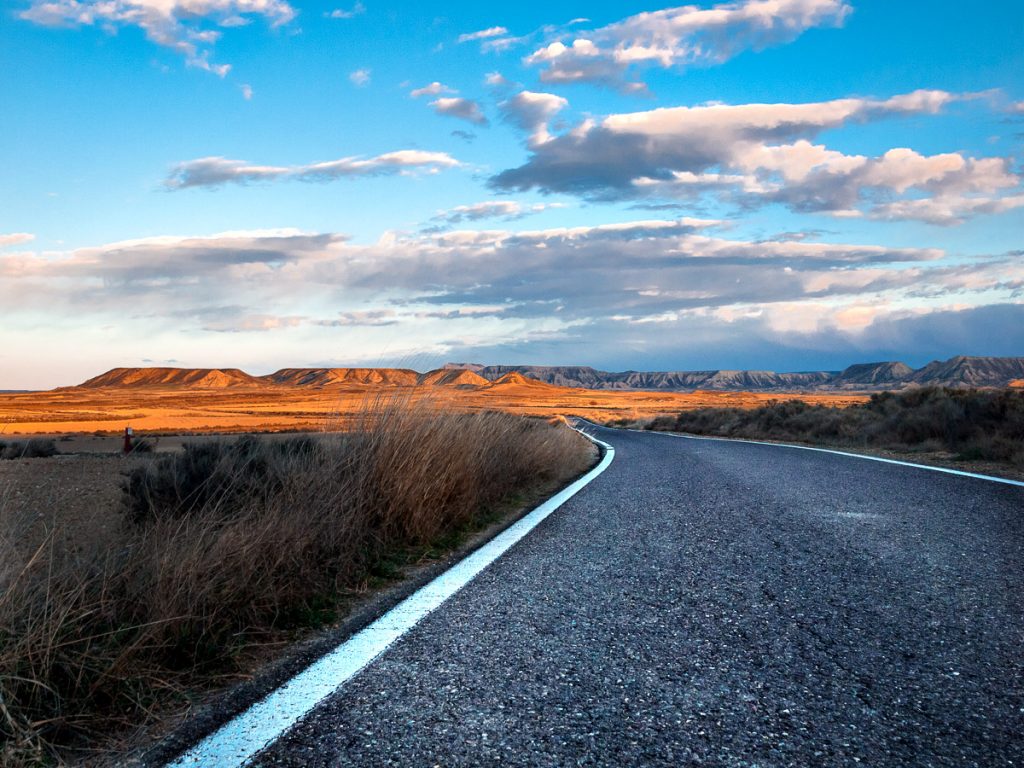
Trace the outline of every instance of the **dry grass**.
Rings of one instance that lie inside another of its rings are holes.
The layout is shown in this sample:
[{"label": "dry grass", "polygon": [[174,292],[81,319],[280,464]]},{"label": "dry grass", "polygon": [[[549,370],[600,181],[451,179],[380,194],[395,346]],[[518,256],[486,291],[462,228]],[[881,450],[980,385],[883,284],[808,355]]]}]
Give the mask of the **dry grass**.
[{"label": "dry grass", "polygon": [[922,388],[897,394],[885,392],[873,395],[867,402],[842,408],[813,405],[797,400],[772,403],[755,409],[709,408],[688,411],[630,425],[653,430],[750,439],[767,439],[846,447],[878,448],[905,451],[947,452],[956,460],[997,462],[1024,469],[1024,391]]},{"label": "dry grass", "polygon": [[126,516],[116,536],[96,534],[85,521],[77,529],[51,528],[27,551],[10,519],[0,538],[0,765],[23,765],[83,752],[98,732],[145,721],[197,689],[213,686],[236,672],[246,649],[332,618],[346,592],[359,585],[375,565],[395,550],[431,543],[477,524],[487,511],[543,483],[562,482],[582,471],[591,458],[587,443],[567,428],[540,420],[495,413],[458,414],[399,403],[379,403],[362,411],[349,433],[232,445],[208,443],[200,452],[148,457],[126,481]]}]

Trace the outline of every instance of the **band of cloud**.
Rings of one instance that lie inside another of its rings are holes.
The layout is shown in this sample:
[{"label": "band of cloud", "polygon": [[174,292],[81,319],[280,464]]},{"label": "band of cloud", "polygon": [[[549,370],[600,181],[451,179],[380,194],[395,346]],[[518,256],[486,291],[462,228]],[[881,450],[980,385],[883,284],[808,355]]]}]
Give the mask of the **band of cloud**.
[{"label": "band of cloud", "polygon": [[174,190],[196,187],[216,187],[231,183],[242,184],[283,180],[296,180],[310,182],[326,182],[347,178],[391,175],[402,173],[436,173],[444,169],[458,167],[462,164],[447,153],[418,150],[400,150],[368,158],[348,157],[332,161],[293,166],[261,166],[238,160],[219,157],[207,157],[184,162],[174,166],[164,183],[167,188]]}]

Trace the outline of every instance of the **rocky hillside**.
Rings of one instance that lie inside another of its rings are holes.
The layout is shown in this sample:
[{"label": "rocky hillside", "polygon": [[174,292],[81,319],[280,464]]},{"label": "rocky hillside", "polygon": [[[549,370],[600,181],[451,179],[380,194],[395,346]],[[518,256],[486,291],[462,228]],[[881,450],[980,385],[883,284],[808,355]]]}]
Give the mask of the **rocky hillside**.
[{"label": "rocky hillside", "polygon": [[117,368],[81,383],[80,388],[181,388],[210,389],[234,387],[263,388],[285,387],[300,388],[387,387],[440,386],[464,388],[492,387],[492,382],[468,370],[457,368],[438,369],[424,373],[402,368],[285,368],[268,375],[256,377],[237,369],[137,368]]},{"label": "rocky hillside", "polygon": [[935,361],[914,372],[908,379],[913,382],[924,385],[957,386],[1007,386],[1013,380],[1024,377],[1024,358],[1002,358],[957,356],[946,361]]},{"label": "rocky hillside", "polygon": [[288,386],[311,387],[325,387],[333,385],[358,384],[409,386],[416,385],[421,374],[411,369],[381,368],[288,368],[260,378],[269,383]]},{"label": "rocky hillside", "polygon": [[428,386],[451,386],[463,388],[471,387],[485,387],[490,385],[490,381],[469,370],[451,369],[438,369],[419,376],[418,384]]},{"label": "rocky hillside", "polygon": [[150,368],[116,368],[88,380],[79,386],[86,388],[100,388],[107,387],[130,388],[184,387],[203,389],[214,389],[247,386],[260,386],[260,380],[238,369],[191,369],[160,367]]},{"label": "rocky hillside", "polygon": [[838,386],[891,385],[906,381],[914,372],[912,368],[900,362],[878,362],[851,365],[828,381],[831,386]]}]

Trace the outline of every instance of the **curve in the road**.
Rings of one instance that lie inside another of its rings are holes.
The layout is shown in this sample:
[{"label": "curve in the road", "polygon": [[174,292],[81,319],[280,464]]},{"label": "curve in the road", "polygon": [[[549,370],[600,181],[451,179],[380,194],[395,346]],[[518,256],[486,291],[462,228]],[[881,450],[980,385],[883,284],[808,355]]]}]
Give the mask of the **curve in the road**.
[{"label": "curve in the road", "polygon": [[183,768],[187,766],[215,766],[225,768],[244,765],[258,752],[276,739],[320,702],[361,671],[394,642],[462,588],[563,504],[606,470],[615,457],[612,446],[580,431],[601,448],[603,456],[595,467],[468,556],[425,585],[378,619],[308,667],[267,696],[234,718],[169,764],[167,768]]},{"label": "curve in the road", "polygon": [[1024,491],[1017,486],[838,454],[732,441],[669,439],[655,434],[595,429],[616,451],[615,462],[526,536],[251,760],[255,766],[323,768],[352,765],[673,766],[957,766],[1024,765]]},{"label": "curve in the road", "polygon": [[507,553],[253,760],[259,768],[364,766],[763,766],[1024,766],[1024,493],[1020,487],[832,454],[726,441],[671,440],[656,435],[598,429],[596,434],[616,447],[615,463]]},{"label": "curve in the road", "polygon": [[722,441],[758,445],[768,445],[777,447],[825,453],[921,469],[1015,486],[1024,487],[1024,481],[965,471],[951,468],[928,465],[883,457],[819,447],[777,442],[761,441],[745,439],[695,435],[666,432],[656,432],[648,430],[629,430],[629,431],[663,435],[669,437],[696,440]]}]

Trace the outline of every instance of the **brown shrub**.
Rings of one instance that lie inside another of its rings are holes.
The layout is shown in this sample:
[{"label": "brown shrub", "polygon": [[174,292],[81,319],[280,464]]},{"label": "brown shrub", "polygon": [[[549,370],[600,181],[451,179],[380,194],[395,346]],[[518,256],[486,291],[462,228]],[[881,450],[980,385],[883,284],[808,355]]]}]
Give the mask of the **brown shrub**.
[{"label": "brown shrub", "polygon": [[0,441],[0,459],[43,458],[49,458],[59,453],[55,441],[47,438],[31,438],[26,441]]},{"label": "brown shrub", "polygon": [[232,672],[243,649],[331,617],[345,591],[357,586],[382,556],[412,545],[426,545],[478,523],[487,510],[540,486],[564,482],[584,469],[591,455],[587,444],[572,430],[540,420],[495,413],[455,414],[403,403],[378,403],[364,410],[349,433],[287,440],[271,438],[191,447],[180,455],[154,456],[125,480],[126,519],[115,540],[59,530],[50,531],[31,555],[19,557],[0,535],[0,764],[24,764],[54,753],[55,746],[80,745],[99,728],[139,722],[184,692]]},{"label": "brown shrub", "polygon": [[1024,390],[973,390],[929,387],[898,393],[885,392],[872,395],[868,402],[843,408],[807,404],[799,400],[775,402],[753,409],[729,408],[705,408],[682,412],[676,416],[659,417],[646,425],[647,429],[750,439],[791,440],[817,444],[920,450],[943,450],[955,453],[959,458],[1010,462],[1024,467]]}]

